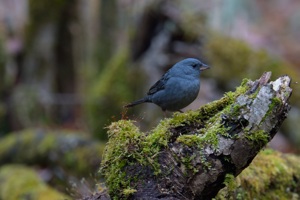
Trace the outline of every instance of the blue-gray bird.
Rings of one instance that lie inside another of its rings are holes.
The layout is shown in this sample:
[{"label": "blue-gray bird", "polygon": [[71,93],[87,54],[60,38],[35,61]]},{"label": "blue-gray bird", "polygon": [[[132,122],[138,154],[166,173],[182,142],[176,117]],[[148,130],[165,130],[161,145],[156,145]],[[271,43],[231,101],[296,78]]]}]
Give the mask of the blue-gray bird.
[{"label": "blue-gray bird", "polygon": [[200,87],[200,72],[210,67],[208,66],[197,59],[193,58],[187,58],[177,63],[164,74],[161,79],[154,84],[149,90],[146,96],[125,106],[126,107],[132,107],[139,104],[148,102],[153,103],[161,107],[163,111],[179,111],[183,108],[187,106],[195,100],[198,94]]}]

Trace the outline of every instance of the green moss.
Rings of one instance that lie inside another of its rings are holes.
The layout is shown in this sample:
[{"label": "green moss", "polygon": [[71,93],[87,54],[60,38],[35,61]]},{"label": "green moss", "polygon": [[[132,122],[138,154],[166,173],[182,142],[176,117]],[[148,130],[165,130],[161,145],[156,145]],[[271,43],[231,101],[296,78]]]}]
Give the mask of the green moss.
[{"label": "green moss", "polygon": [[[207,162],[206,158],[201,156],[201,153],[202,152],[194,149],[202,149],[204,145],[211,142],[211,138],[202,137],[204,136],[202,135],[182,135],[177,138],[176,142],[185,144],[187,147],[192,148],[193,148],[196,153],[200,153],[199,157],[200,155],[201,160],[200,160],[204,168],[205,166],[207,170],[209,170],[211,166],[210,163]],[[180,157],[180,160],[184,167],[182,170],[185,174],[190,175],[190,173],[194,173],[193,174],[198,172],[198,169],[193,165],[193,161],[196,156],[196,154],[191,154],[184,155],[183,153]],[[213,136],[216,136],[214,143],[215,142],[216,143],[215,146],[217,145],[218,140],[216,135]],[[212,137],[211,133],[210,135],[209,133],[209,137]]]},{"label": "green moss", "polygon": [[133,194],[137,192],[137,190],[135,189],[129,188],[127,188],[123,190],[123,193],[125,197],[128,197]]},{"label": "green moss", "polygon": [[183,135],[179,136],[176,140],[176,142],[182,143],[188,146],[188,147],[199,146],[201,145],[201,141],[202,141],[198,135]]},{"label": "green moss", "polygon": [[[11,163],[22,163],[31,165],[42,166],[46,165],[50,167],[59,166],[62,168],[66,176],[76,175],[77,176],[86,176],[90,174],[91,170],[98,168],[98,164],[105,145],[77,135],[73,131],[72,134],[64,130],[57,133],[57,131],[51,131],[28,129],[17,133],[11,133],[7,136],[2,138],[0,141],[0,164]],[[51,180],[65,188],[67,184],[66,179],[62,179],[54,175]]]},{"label": "green moss", "polygon": [[280,153],[273,150],[267,149],[259,153],[247,169],[244,170],[235,180],[236,186],[232,188],[228,188],[228,186],[220,191],[216,198],[217,199],[260,199],[264,200],[279,199],[298,199],[300,191],[299,183],[300,177],[300,158],[292,155],[285,155]]},{"label": "green moss", "polygon": [[226,174],[224,181],[225,186],[230,190],[234,190],[236,188],[236,184],[234,175],[230,174]]},{"label": "green moss", "polygon": [[210,117],[213,117],[218,113],[221,111],[231,103],[232,103],[232,100],[231,100],[233,97],[234,96],[230,97],[225,94],[225,96],[219,100],[215,101],[214,101],[203,106],[199,108],[199,113],[201,113],[201,116],[203,120],[207,120],[212,118]]},{"label": "green moss", "polygon": [[193,155],[181,157],[181,161],[185,167],[187,169],[182,169],[183,172],[185,172],[185,175],[189,175],[191,174],[187,172],[193,171],[191,172],[196,173],[198,172],[197,168],[194,167],[191,162],[193,161],[196,156],[195,154],[191,154]]},{"label": "green moss", "polygon": [[125,178],[124,167],[133,165],[137,163],[138,160],[141,163],[145,163],[144,158],[141,151],[141,144],[144,137],[139,131],[137,127],[130,121],[121,120],[111,124],[108,132],[110,141],[107,144],[103,158],[101,167],[100,171],[106,178],[106,183],[109,189],[110,194],[113,198],[119,196],[123,193],[123,189],[131,188],[130,183],[131,180]]},{"label": "green moss", "polygon": [[268,148],[264,149],[264,150],[260,152],[260,154],[269,155],[275,154],[277,152],[273,149]]},{"label": "green moss", "polygon": [[277,107],[282,104],[281,99],[280,99],[276,97],[275,97],[270,101],[272,101],[270,105],[269,104],[269,109],[267,114],[268,116],[268,112],[269,113],[273,111],[275,107]]},{"label": "green moss", "polygon": [[[11,135],[9,135],[5,137],[5,141],[3,141],[3,137],[1,141],[0,139],[0,157],[2,157],[3,158],[5,154],[7,154],[8,151],[15,145],[16,141],[16,140],[15,136]],[[1,142],[2,141],[4,142]]]},{"label": "green moss", "polygon": [[253,131],[250,133],[246,133],[245,136],[248,140],[253,142],[254,143],[258,145],[263,146],[267,144],[269,140],[269,134],[263,130],[257,130],[259,131],[254,131],[253,133]]},{"label": "green moss", "polygon": [[[166,147],[168,143],[168,139],[170,138],[171,134],[171,133],[169,130],[171,124],[175,122],[170,119],[163,119],[158,126],[152,131],[150,133],[145,139],[145,145],[143,145],[147,148],[148,145],[147,144],[151,145],[152,153],[156,154],[157,153],[158,153],[161,147]],[[179,121],[178,121],[175,123],[183,123]],[[145,149],[143,150],[147,151],[147,149]]]},{"label": "green moss", "polygon": [[0,199],[10,200],[21,199],[27,199],[29,198],[33,200],[54,200],[67,199],[71,199],[71,198],[63,194],[56,191],[45,184],[33,170],[25,166],[19,165],[5,165],[0,168]]},{"label": "green moss", "polygon": [[38,152],[41,155],[45,155],[43,156],[48,155],[46,154],[57,146],[55,145],[57,145],[55,136],[53,134],[49,134],[49,135],[46,136],[48,137],[44,137],[43,140],[42,139],[40,143],[38,143],[36,148]]},{"label": "green moss", "polygon": [[[37,134],[34,134],[34,132],[29,132],[31,133],[26,133],[28,134],[21,135],[21,137],[23,141],[20,145],[21,148],[25,150],[26,148],[26,155],[23,155],[25,156],[19,159],[21,159],[25,158],[27,160],[34,160],[37,153],[36,149],[36,145],[31,145],[37,143],[39,139]],[[31,131],[30,129],[29,131]]]},{"label": "green moss", "polygon": [[170,120],[170,126],[177,127],[177,126],[190,125],[191,123],[200,122],[201,122],[202,119],[201,118],[199,115],[199,112],[195,111],[189,111],[184,113],[176,112],[175,112]]}]

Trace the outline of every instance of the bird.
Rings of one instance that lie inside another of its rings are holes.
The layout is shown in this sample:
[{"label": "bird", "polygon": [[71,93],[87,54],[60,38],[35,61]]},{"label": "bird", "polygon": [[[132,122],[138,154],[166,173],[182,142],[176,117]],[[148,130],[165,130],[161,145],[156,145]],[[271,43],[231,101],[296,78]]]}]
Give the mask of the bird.
[{"label": "bird", "polygon": [[195,58],[187,58],[178,62],[171,67],[148,91],[146,96],[138,100],[132,102],[124,106],[127,108],[135,106],[144,103],[153,103],[161,107],[162,111],[169,111],[173,112],[178,111],[182,112],[181,109],[184,108],[193,102],[196,98],[200,89],[200,75],[202,71],[210,68],[209,66],[203,63],[199,60]]}]

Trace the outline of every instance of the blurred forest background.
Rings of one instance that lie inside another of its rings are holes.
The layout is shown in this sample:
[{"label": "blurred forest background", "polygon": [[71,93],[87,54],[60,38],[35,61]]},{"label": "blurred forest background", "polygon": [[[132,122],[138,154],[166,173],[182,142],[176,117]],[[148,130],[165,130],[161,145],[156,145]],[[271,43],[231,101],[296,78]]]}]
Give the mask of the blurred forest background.
[{"label": "blurred forest background", "polygon": [[[178,61],[187,57],[195,57],[210,65],[211,69],[202,74],[201,90],[198,99],[186,109],[195,109],[208,102],[218,99],[227,91],[231,91],[240,84],[243,78],[256,79],[265,71],[272,71],[274,79],[279,76],[287,74],[293,78],[292,108],[281,130],[272,141],[271,146],[279,151],[298,153],[300,149],[300,88],[299,84],[300,66],[300,2],[296,0],[269,0],[265,1],[253,0],[221,0],[201,1],[191,0],[186,1],[170,0],[54,0],[48,1],[26,0],[0,0],[0,179],[15,183],[7,186],[5,181],[0,182],[0,199],[7,199],[4,192],[14,188],[16,184],[13,175],[17,176],[18,185],[28,189],[28,183],[23,180],[32,180],[30,184],[36,184],[44,190],[51,191],[52,199],[56,198],[57,190],[70,195],[72,189],[83,194],[89,192],[88,186],[80,183],[81,178],[93,179],[98,168],[105,142],[107,138],[105,127],[114,121],[124,118],[136,120],[138,125],[146,131],[155,126],[164,116],[160,108],[152,104],[145,104],[126,111],[123,105],[144,95],[149,87],[169,68]],[[57,189],[50,188],[48,184]]]}]

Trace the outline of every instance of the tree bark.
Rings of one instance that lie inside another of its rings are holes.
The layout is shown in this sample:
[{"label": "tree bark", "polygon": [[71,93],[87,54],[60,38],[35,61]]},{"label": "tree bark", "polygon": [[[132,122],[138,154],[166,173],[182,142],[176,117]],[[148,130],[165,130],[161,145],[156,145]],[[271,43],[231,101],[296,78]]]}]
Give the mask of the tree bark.
[{"label": "tree bark", "polygon": [[229,92],[221,99],[206,105],[197,110],[184,113],[175,113],[171,119],[165,119],[153,130],[147,134],[141,133],[131,121],[121,120],[112,124],[109,128],[109,139],[103,159],[101,169],[106,179],[106,183],[110,197],[105,193],[99,194],[98,198],[107,199],[111,198],[128,199],[210,199],[216,196],[219,190],[225,186],[226,182],[225,178],[229,175],[237,176],[248,166],[257,154],[273,137],[286,117],[290,107],[288,100],[293,90],[289,87],[291,79],[287,76],[283,76],[274,81],[270,81],[271,72],[267,72],[257,81],[244,80],[240,87],[234,92]]}]

